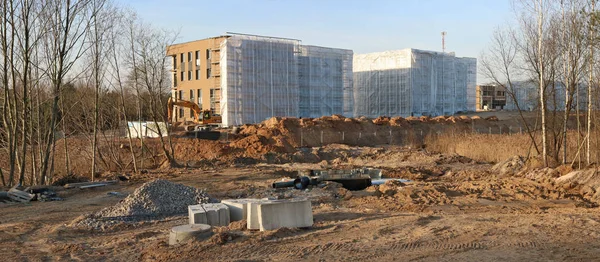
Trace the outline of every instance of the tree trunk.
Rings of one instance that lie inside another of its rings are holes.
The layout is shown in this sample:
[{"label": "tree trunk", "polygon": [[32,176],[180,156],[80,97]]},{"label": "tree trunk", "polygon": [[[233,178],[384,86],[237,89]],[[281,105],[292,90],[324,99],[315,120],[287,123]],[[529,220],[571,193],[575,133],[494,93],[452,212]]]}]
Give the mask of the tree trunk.
[{"label": "tree trunk", "polygon": [[542,131],[542,152],[543,162],[544,166],[548,166],[547,155],[546,114],[546,112],[544,78],[543,43],[543,0],[539,0],[538,13],[538,58],[540,71],[539,76],[539,85],[540,103]]},{"label": "tree trunk", "polygon": [[[591,18],[591,26],[592,30],[590,30],[590,56],[589,81],[587,90],[588,94],[587,115],[587,121],[586,144],[586,164],[590,165],[591,161],[590,156],[590,152],[591,148],[590,148],[592,116],[592,88],[594,84],[593,80],[594,72],[594,30],[595,18]],[[592,5],[591,6],[591,13],[595,15],[595,1],[591,1]]]}]

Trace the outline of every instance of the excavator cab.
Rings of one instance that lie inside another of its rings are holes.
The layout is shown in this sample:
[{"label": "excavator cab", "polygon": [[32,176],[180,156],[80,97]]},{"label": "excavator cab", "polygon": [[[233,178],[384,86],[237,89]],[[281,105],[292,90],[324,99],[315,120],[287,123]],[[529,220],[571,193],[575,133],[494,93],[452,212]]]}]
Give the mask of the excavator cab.
[{"label": "excavator cab", "polygon": [[208,120],[212,117],[211,116],[210,110],[205,110],[203,113],[203,119],[201,120]]}]

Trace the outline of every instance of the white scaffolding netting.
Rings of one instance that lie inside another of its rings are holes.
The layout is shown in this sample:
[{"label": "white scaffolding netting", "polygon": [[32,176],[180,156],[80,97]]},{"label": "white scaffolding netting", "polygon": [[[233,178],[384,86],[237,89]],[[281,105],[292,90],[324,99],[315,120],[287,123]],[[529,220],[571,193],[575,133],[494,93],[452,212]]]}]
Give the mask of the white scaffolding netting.
[{"label": "white scaffolding netting", "polygon": [[435,115],[453,114],[458,111],[475,110],[476,58],[457,58],[453,54],[425,51],[413,49],[404,50],[392,51],[359,55],[355,55],[353,63],[354,93],[354,115],[371,117],[386,116]]},{"label": "white scaffolding netting", "polygon": [[[539,84],[534,81],[519,81],[512,83],[512,86],[509,86],[506,96],[506,106],[503,108],[510,110],[520,110],[531,111],[539,107]],[[565,97],[565,86],[559,82],[549,84],[546,88],[546,106],[548,110],[564,110],[566,98]],[[586,110],[588,98],[587,95],[587,85],[579,85],[573,90],[572,97],[570,100],[570,107],[573,111],[577,108],[576,104],[578,103],[581,110]]]},{"label": "white scaffolding netting", "polygon": [[233,35],[222,43],[220,63],[221,69],[221,112],[224,126],[240,125],[250,123],[257,123],[274,116],[299,116],[298,55],[300,48],[300,41],[296,40],[242,35]]},{"label": "white scaffolding netting", "polygon": [[352,116],[352,60],[353,52],[350,50],[338,49],[314,46],[301,46],[301,52],[299,58],[299,65],[298,69],[300,97],[299,108],[299,116],[316,118],[326,115],[340,114],[346,116]]}]

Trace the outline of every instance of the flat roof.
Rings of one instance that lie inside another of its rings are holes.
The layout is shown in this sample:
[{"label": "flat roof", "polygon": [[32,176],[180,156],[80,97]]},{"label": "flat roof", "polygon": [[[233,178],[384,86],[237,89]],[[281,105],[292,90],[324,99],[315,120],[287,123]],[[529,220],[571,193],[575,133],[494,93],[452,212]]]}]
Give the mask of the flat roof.
[{"label": "flat roof", "polygon": [[195,40],[188,41],[179,43],[174,43],[176,44],[169,45],[169,47],[174,46],[180,45],[187,44],[195,42],[207,40],[211,39],[226,38],[230,37],[230,35],[221,35],[219,36],[211,37]]}]

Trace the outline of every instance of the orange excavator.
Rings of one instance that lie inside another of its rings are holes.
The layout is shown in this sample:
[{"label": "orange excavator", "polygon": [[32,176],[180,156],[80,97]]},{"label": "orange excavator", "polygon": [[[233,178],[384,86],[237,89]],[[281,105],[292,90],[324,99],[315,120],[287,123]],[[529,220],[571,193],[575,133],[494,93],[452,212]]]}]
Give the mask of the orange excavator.
[{"label": "orange excavator", "polygon": [[202,110],[196,103],[189,101],[182,100],[180,101],[173,101],[172,97],[169,97],[167,104],[168,110],[168,117],[169,121],[173,122],[173,114],[174,106],[178,106],[187,108],[191,109],[194,115],[194,125],[190,126],[186,126],[186,130],[192,127],[196,130],[207,130],[213,127],[217,127],[221,126],[222,120],[221,116],[213,115],[210,110]]}]

